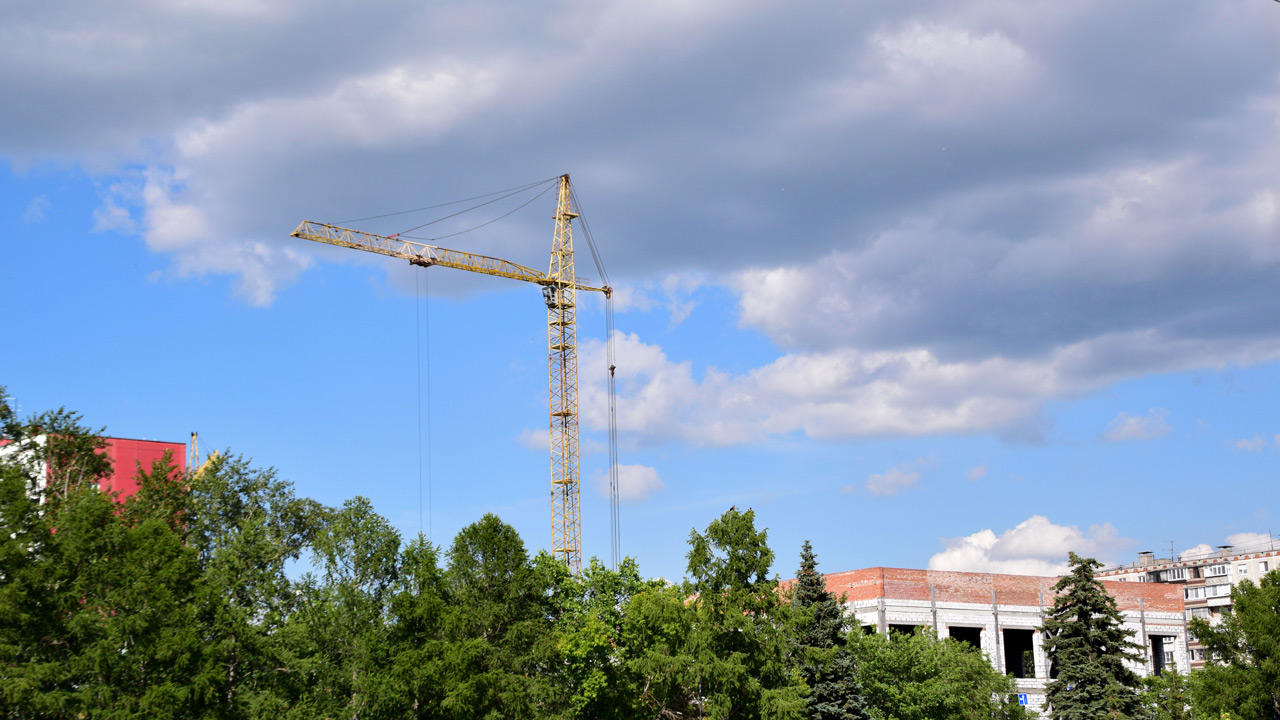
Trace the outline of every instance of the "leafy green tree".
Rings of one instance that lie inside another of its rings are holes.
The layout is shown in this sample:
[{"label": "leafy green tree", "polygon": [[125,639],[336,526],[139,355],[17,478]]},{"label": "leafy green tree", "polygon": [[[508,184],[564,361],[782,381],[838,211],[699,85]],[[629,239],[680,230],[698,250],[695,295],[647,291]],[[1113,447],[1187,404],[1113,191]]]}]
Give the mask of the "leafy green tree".
[{"label": "leafy green tree", "polygon": [[802,610],[799,638],[802,649],[800,661],[804,679],[810,690],[806,708],[808,717],[814,720],[861,720],[867,717],[866,703],[858,677],[853,655],[846,646],[846,627],[840,602],[827,590],[825,576],[817,571],[817,559],[807,539],[801,550],[801,562],[792,591],[792,604]]},{"label": "leafy green tree", "polygon": [[1070,553],[1071,573],[1057,581],[1055,602],[1043,626],[1045,649],[1056,678],[1047,684],[1047,695],[1051,716],[1056,720],[1094,720],[1098,718],[1132,718],[1138,710],[1138,677],[1125,665],[1126,661],[1141,662],[1140,646],[1132,642],[1132,633],[1123,627],[1123,619],[1114,600],[1094,575],[1094,569],[1101,565],[1095,560]]},{"label": "leafy green tree", "polygon": [[440,717],[440,709],[444,703],[448,663],[448,647],[442,631],[448,606],[444,575],[438,564],[438,549],[420,534],[401,550],[398,577],[391,600],[389,622],[390,665],[387,672],[379,676],[382,681],[373,688],[371,706],[375,716],[411,720]]},{"label": "leafy green tree", "polygon": [[632,599],[652,584],[642,581],[634,558],[625,558],[616,570],[606,567],[593,557],[579,576],[570,576],[566,571],[560,583],[556,627],[556,649],[563,658],[564,672],[553,680],[567,692],[568,717],[604,720],[640,717],[639,689],[632,659],[644,652],[642,638],[626,633],[625,610]]},{"label": "leafy green tree", "polygon": [[804,718],[806,686],[793,667],[795,643],[793,638],[794,610],[779,595],[777,578],[767,575],[775,556],[767,544],[767,531],[754,529],[754,511],[740,512],[732,508],[707,526],[705,533],[690,531],[687,581],[678,593],[669,590],[641,593],[629,607],[641,625],[633,629],[648,648],[637,661],[651,712],[671,717],[742,718]]},{"label": "leafy green tree", "polygon": [[1232,589],[1232,608],[1215,627],[1201,619],[1192,619],[1190,630],[1205,648],[1207,666],[1196,672],[1192,695],[1197,712],[1213,716],[1226,712],[1237,720],[1280,720],[1280,570],[1275,570],[1262,577],[1258,585],[1246,579]]},{"label": "leafy green tree", "polygon": [[[203,645],[195,618],[200,576],[195,553],[178,532],[184,494],[166,486],[175,470],[167,461],[137,475],[141,490],[122,507],[90,481],[66,482],[37,502],[31,496],[45,471],[19,454],[0,462],[0,514],[19,531],[0,541],[0,569],[5,581],[0,596],[0,707],[8,717],[92,717],[115,718],[193,716],[201,714],[201,697],[196,682]],[[18,429],[19,443],[37,434],[86,455],[97,455],[99,434],[62,422],[52,424],[49,413]],[[59,469],[95,467],[94,458],[63,455]],[[6,433],[17,427],[9,418]]]},{"label": "leafy green tree", "polygon": [[1137,716],[1143,720],[1192,720],[1191,698],[1187,676],[1170,669],[1161,674],[1143,678],[1140,699],[1140,710]]},{"label": "leafy green tree", "polygon": [[701,685],[705,677],[696,669],[705,650],[704,643],[693,641],[697,617],[695,610],[688,604],[689,596],[679,584],[655,583],[635,594],[626,605],[623,617],[623,635],[627,653],[625,666],[633,679],[638,717],[655,718],[690,718],[703,716],[699,702],[704,696]]},{"label": "leafy green tree", "polygon": [[857,628],[849,635],[849,645],[857,661],[857,667],[871,716],[876,720],[1019,720],[1026,717],[1025,709],[1016,703],[1016,692],[1012,678],[996,672],[981,651],[950,638],[939,640],[929,627],[911,634],[865,635]]},{"label": "leafy green tree", "polygon": [[356,497],[331,514],[312,546],[313,561],[320,573],[307,573],[297,585],[303,601],[290,617],[286,641],[294,648],[297,676],[301,683],[290,707],[287,717],[359,717],[368,713],[374,697],[386,681],[381,675],[390,666],[387,616],[398,569],[400,536],[364,497]]},{"label": "leafy green tree", "polygon": [[184,530],[189,543],[197,550],[202,579],[198,621],[205,637],[203,664],[196,684],[206,700],[210,718],[281,717],[290,701],[287,687],[299,685],[293,655],[280,633],[302,596],[285,571],[309,547],[330,511],[312,500],[297,497],[291,484],[279,478],[274,470],[254,468],[244,457],[223,452],[187,479],[189,493]]},{"label": "leafy green tree", "polygon": [[41,495],[50,510],[56,508],[67,493],[83,486],[96,487],[100,481],[111,473],[110,459],[102,452],[106,446],[103,429],[94,430],[84,425],[81,416],[64,408],[43,412],[24,420],[18,417],[4,386],[0,386],[0,440],[5,441],[4,463],[25,476],[28,492]]},{"label": "leafy green tree", "polygon": [[479,521],[460,530],[449,550],[445,582],[449,606],[444,620],[448,669],[442,710],[445,717],[469,720],[476,718],[527,717],[550,714],[556,693],[547,681],[546,669],[553,656],[551,587],[559,570],[550,556],[542,555],[532,563],[516,530],[489,513]]}]

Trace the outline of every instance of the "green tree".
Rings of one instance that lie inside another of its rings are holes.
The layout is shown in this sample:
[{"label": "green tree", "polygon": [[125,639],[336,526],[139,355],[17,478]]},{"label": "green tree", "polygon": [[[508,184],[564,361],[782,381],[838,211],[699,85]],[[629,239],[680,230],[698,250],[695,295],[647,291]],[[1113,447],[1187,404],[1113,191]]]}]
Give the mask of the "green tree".
[{"label": "green tree", "polygon": [[[6,717],[92,717],[114,718],[196,716],[202,712],[196,680],[203,646],[195,616],[200,577],[195,552],[178,532],[186,495],[167,486],[175,469],[165,460],[137,476],[141,490],[122,507],[90,481],[66,482],[47,492],[41,486],[44,468],[32,465],[20,450],[0,462],[0,500],[8,537],[0,540],[0,664],[0,707]],[[22,426],[6,417],[6,432],[20,445],[33,436],[58,439],[62,448],[74,448],[86,455],[97,455],[99,434],[64,422],[50,424],[48,413]],[[95,467],[95,458],[63,455],[61,469]],[[75,416],[58,411],[61,419]]]},{"label": "green tree", "polygon": [[443,573],[438,564],[438,549],[420,534],[401,550],[398,577],[391,600],[389,639],[390,668],[379,677],[384,681],[373,688],[372,708],[376,717],[413,719],[439,717],[444,700],[448,665],[448,647],[442,631],[448,606]]},{"label": "green tree", "polygon": [[629,607],[637,622],[632,631],[646,649],[636,663],[651,714],[671,717],[742,718],[804,718],[806,686],[794,668],[794,610],[779,595],[777,578],[767,575],[775,556],[767,544],[767,530],[755,531],[753,511],[740,512],[733,508],[709,524],[705,532],[690,531],[687,580],[682,589],[641,593]]},{"label": "green tree", "polygon": [[697,669],[704,646],[693,641],[697,613],[688,603],[689,596],[680,585],[655,582],[634,595],[626,605],[623,617],[623,634],[626,651],[626,668],[634,683],[638,717],[679,719],[703,716],[699,703],[703,678]]},{"label": "green tree", "polygon": [[1280,569],[1263,576],[1257,585],[1246,579],[1232,589],[1232,608],[1215,627],[1201,619],[1192,619],[1190,630],[1204,647],[1207,660],[1206,667],[1196,672],[1192,695],[1197,712],[1213,716],[1228,712],[1237,720],[1280,720]]},{"label": "green tree", "polygon": [[840,602],[827,590],[825,576],[817,571],[817,559],[807,539],[801,550],[801,561],[795,584],[791,588],[791,603],[803,611],[800,616],[801,628],[799,639],[801,646],[800,662],[804,679],[810,690],[806,707],[808,717],[814,720],[861,720],[867,717],[866,705],[852,653],[846,646],[846,627]]},{"label": "green tree", "polygon": [[644,651],[642,639],[626,633],[625,610],[632,599],[652,584],[642,581],[634,558],[625,558],[616,570],[606,567],[593,557],[580,575],[571,577],[566,571],[560,584],[556,625],[556,649],[563,658],[564,672],[554,681],[565,689],[570,718],[619,719],[639,717],[641,691],[637,684],[632,659]]},{"label": "green tree", "polygon": [[1125,665],[1125,661],[1142,662],[1141,647],[1132,641],[1132,633],[1123,627],[1123,619],[1114,600],[1094,575],[1094,569],[1101,565],[1095,560],[1070,553],[1071,573],[1057,581],[1055,602],[1043,624],[1044,643],[1052,671],[1057,676],[1046,685],[1051,717],[1057,720],[1094,720],[1098,718],[1132,718],[1138,709],[1138,677]]},{"label": "green tree", "polygon": [[84,425],[81,416],[64,408],[40,413],[24,420],[18,417],[4,386],[0,386],[0,440],[4,440],[5,452],[3,463],[25,477],[28,492],[40,495],[51,511],[70,490],[86,486],[96,487],[112,470],[109,458],[102,452],[105,448],[104,429],[92,429]]},{"label": "green tree", "polygon": [[1188,677],[1170,669],[1161,674],[1143,678],[1140,700],[1140,710],[1137,716],[1143,720],[1192,720],[1191,700]]},{"label": "green tree", "polygon": [[210,718],[281,717],[290,701],[288,687],[297,686],[296,661],[280,633],[303,596],[285,572],[290,562],[297,561],[325,523],[329,510],[311,500],[297,497],[291,484],[279,478],[274,470],[254,468],[244,457],[224,452],[212,459],[202,471],[188,476],[189,494],[185,527],[188,542],[197,550],[202,578],[198,620],[205,638],[203,665],[196,684],[206,699]]},{"label": "green tree", "polygon": [[912,634],[865,635],[857,628],[849,635],[849,645],[856,659],[859,675],[872,718],[876,720],[1019,720],[1026,717],[1025,709],[1016,703],[1016,693],[1012,678],[996,672],[981,651],[950,638],[939,640],[929,627]]},{"label": "green tree", "polygon": [[390,664],[387,617],[398,570],[400,536],[366,499],[358,496],[331,513],[322,531],[317,534],[312,549],[314,563],[320,573],[307,573],[297,585],[303,600],[288,622],[287,641],[294,650],[298,685],[287,716],[302,718],[331,717],[357,718],[367,713],[387,679],[381,677]]},{"label": "green tree", "polygon": [[476,718],[529,717],[552,714],[555,694],[547,679],[547,666],[553,655],[551,587],[559,570],[555,561],[545,554],[532,563],[516,530],[489,513],[479,521],[460,530],[449,550],[445,580],[449,605],[444,621],[448,669],[442,710],[445,717],[469,720]]}]

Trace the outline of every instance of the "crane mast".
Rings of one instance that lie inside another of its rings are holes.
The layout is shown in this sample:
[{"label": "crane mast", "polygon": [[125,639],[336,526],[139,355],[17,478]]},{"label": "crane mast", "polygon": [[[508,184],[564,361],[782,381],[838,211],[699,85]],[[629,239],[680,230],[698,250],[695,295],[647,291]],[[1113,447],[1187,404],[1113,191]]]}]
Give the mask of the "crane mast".
[{"label": "crane mast", "polygon": [[576,296],[572,222],[578,215],[572,212],[569,179],[567,174],[560,178],[553,243],[548,274],[551,284],[542,286],[548,313],[548,359],[552,521],[552,554],[563,561],[576,572],[581,569],[581,536],[577,390]]},{"label": "crane mast", "polygon": [[[575,273],[572,221],[580,215],[574,212],[569,174],[560,176],[552,249],[547,273],[501,259],[414,242],[395,236],[383,236],[328,224],[305,221],[290,235],[299,238],[401,258],[424,268],[436,265],[540,284],[548,315],[548,352],[550,463],[550,483],[552,507],[552,554],[576,573],[580,571],[582,559],[579,462],[578,381],[576,330],[576,295],[579,290],[602,292],[608,299],[613,291],[607,284],[596,288],[580,280]],[[612,500],[616,506],[616,488]]]}]

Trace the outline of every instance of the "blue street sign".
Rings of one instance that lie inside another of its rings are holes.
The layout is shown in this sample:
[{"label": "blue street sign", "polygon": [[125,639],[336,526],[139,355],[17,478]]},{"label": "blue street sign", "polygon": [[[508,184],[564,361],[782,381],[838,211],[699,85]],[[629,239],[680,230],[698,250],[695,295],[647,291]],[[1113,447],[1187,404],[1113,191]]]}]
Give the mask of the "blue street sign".
[{"label": "blue street sign", "polygon": [[1018,700],[1019,704],[1024,706],[1028,705],[1028,698],[1027,694],[1018,694]]}]

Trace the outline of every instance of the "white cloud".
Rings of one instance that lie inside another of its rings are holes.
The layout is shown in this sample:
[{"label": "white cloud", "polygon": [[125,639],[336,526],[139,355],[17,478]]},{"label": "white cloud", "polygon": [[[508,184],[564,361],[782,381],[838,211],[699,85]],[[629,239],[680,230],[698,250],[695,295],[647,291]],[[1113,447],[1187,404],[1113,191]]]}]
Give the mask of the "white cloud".
[{"label": "white cloud", "polygon": [[1265,548],[1269,548],[1273,546],[1280,546],[1280,542],[1273,541],[1272,537],[1267,533],[1244,532],[1228,535],[1226,539],[1226,544],[1231,545],[1235,549],[1242,552]]},{"label": "white cloud", "polygon": [[1233,443],[1235,449],[1248,452],[1256,452],[1266,448],[1266,440],[1260,433],[1251,438],[1245,438],[1237,440]]},{"label": "white cloud", "polygon": [[1190,560],[1211,557],[1217,553],[1217,549],[1208,544],[1201,543],[1178,554],[1180,560]]},{"label": "white cloud", "polygon": [[922,476],[921,472],[908,466],[894,466],[883,472],[870,475],[867,480],[865,486],[866,490],[873,495],[881,497],[890,496],[917,484]]},{"label": "white cloud", "polygon": [[[926,349],[872,352],[843,349],[826,352],[787,354],[762,367],[734,375],[710,366],[697,378],[692,362],[670,360],[662,348],[642,341],[636,334],[617,334],[618,428],[630,443],[651,443],[676,439],[706,445],[736,445],[798,432],[813,438],[831,439],[889,434],[906,435],[997,432],[1016,437],[1035,436],[1040,405],[1047,399],[1081,394],[1127,376],[1135,366],[1165,365],[1183,344],[1147,331],[1101,338],[1061,349],[1046,358],[1021,359],[995,358],[945,362]],[[607,389],[603,375],[585,373],[580,398],[584,421],[593,428],[607,427]],[[1156,408],[1146,418],[1121,414],[1113,424],[1110,439],[1155,437],[1168,431],[1167,412]],[[582,343],[580,367],[604,367],[602,342],[591,340]],[[1280,358],[1280,347],[1265,343],[1255,349],[1236,347],[1222,352],[1264,359]],[[1181,361],[1195,365],[1226,361],[1222,356],[1183,351]]]},{"label": "white cloud", "polygon": [[[619,499],[624,502],[637,502],[642,501],[665,489],[665,485],[655,468],[641,465],[630,465],[618,464],[618,489]],[[597,491],[601,496],[609,497],[609,479],[607,473],[596,474],[595,483]]]},{"label": "white cloud", "polygon": [[42,222],[45,218],[47,212],[51,209],[52,205],[47,196],[43,195],[39,195],[31,200],[24,211],[21,218],[22,222],[29,223],[35,223]]},{"label": "white cloud", "polygon": [[669,273],[659,282],[628,283],[616,288],[614,295],[614,307],[616,312],[625,312],[634,310],[646,312],[660,306],[667,311],[671,325],[675,326],[684,322],[698,305],[694,296],[697,290],[708,283],[707,274],[699,272]]},{"label": "white cloud", "polygon": [[1159,438],[1169,433],[1171,429],[1167,422],[1168,411],[1161,408],[1152,408],[1146,416],[1136,416],[1126,412],[1121,412],[1112,420],[1103,436],[1107,440],[1111,442],[1120,442],[1134,440],[1147,440]]},{"label": "white cloud", "polygon": [[1107,561],[1133,542],[1121,537],[1110,523],[1091,526],[1087,533],[1074,526],[1055,525],[1045,516],[1035,515],[998,535],[990,529],[985,529],[968,536],[947,540],[945,550],[932,556],[927,564],[930,570],[940,570],[1053,576],[1067,572],[1069,552]]},{"label": "white cloud", "polygon": [[105,232],[112,231],[130,235],[136,231],[136,225],[130,212],[116,203],[112,197],[104,198],[102,205],[95,209],[93,213],[94,224],[92,232]]},{"label": "white cloud", "polygon": [[187,177],[176,171],[153,167],[143,172],[134,182],[117,184],[95,214],[95,230],[113,229],[129,232],[134,226],[131,216],[115,203],[119,198],[140,197],[141,213],[141,235],[150,249],[170,254],[173,259],[173,273],[179,277],[200,276],[210,273],[237,276],[236,292],[244,301],[261,306],[272,304],[277,287],[290,282],[313,262],[313,257],[285,244],[223,237],[215,230],[215,224],[201,206],[179,200]]},{"label": "white cloud", "polygon": [[[1228,535],[1222,544],[1230,546],[1232,552],[1247,552],[1276,547],[1280,547],[1280,539],[1274,539],[1267,533],[1244,532]],[[1219,552],[1219,548],[1206,543],[1202,543],[1186,550],[1179,554],[1179,558],[1184,560],[1208,558],[1216,556]]]},{"label": "white cloud", "polygon": [[968,469],[964,474],[965,479],[972,481],[976,481],[985,477],[988,472],[988,465],[985,463],[978,466]]}]

